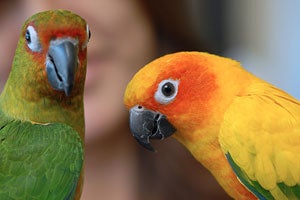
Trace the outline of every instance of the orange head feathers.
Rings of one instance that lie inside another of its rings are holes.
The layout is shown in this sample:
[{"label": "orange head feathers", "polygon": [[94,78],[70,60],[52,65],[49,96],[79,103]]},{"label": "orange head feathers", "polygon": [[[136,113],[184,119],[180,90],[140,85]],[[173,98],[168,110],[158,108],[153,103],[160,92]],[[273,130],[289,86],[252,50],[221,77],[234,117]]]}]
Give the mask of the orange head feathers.
[{"label": "orange head feathers", "polygon": [[[128,109],[132,108],[138,105],[149,110],[156,111],[166,116],[169,122],[179,131],[187,129],[191,132],[195,129],[204,126],[208,126],[215,122],[215,112],[222,112],[222,110],[231,100],[232,95],[238,93],[243,84],[247,84],[250,76],[241,68],[238,62],[230,59],[206,53],[198,52],[180,52],[164,56],[150,63],[140,70],[133,78],[128,85],[125,94],[124,100],[125,104]],[[244,79],[243,83],[239,86],[230,81],[235,77],[237,79]],[[189,139],[193,139],[191,134]]]},{"label": "orange head feathers", "polygon": [[[235,199],[256,199],[255,195],[262,199],[287,199],[299,197],[299,171],[292,167],[299,164],[295,158],[299,157],[299,148],[295,142],[299,140],[300,103],[289,95],[244,70],[238,62],[231,59],[200,52],[180,52],[161,57],[150,63],[140,70],[132,79],[126,88],[124,100],[126,106],[130,111],[130,129],[136,140],[147,149],[154,150],[150,143],[150,139],[162,139],[172,135],[185,146],[198,161],[212,173],[227,193]],[[286,174],[296,174],[294,177]]]}]

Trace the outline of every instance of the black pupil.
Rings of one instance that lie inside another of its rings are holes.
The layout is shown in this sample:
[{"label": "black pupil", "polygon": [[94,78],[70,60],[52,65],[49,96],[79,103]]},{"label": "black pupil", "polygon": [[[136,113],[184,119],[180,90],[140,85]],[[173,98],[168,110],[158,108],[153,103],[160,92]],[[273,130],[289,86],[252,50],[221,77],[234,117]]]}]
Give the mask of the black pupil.
[{"label": "black pupil", "polygon": [[166,95],[164,96],[169,97],[173,95],[175,91],[175,88],[173,84],[169,82],[165,83],[162,87],[162,91],[163,95]]},{"label": "black pupil", "polygon": [[29,31],[27,29],[25,36],[25,40],[26,38],[27,43],[31,43],[31,39]]},{"label": "black pupil", "polygon": [[88,34],[88,39],[92,38],[91,37],[91,31],[89,29]]}]

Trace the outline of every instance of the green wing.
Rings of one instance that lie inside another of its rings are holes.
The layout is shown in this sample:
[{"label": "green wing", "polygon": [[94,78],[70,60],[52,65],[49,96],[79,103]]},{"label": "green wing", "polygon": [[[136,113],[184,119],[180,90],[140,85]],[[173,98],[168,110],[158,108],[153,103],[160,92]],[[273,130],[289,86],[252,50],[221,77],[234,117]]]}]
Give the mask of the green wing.
[{"label": "green wing", "polygon": [[0,126],[0,200],[6,200],[15,199],[13,200],[39,199],[58,200],[73,199],[83,163],[83,147],[79,136],[77,132],[69,126],[62,124],[49,124],[45,125],[11,120],[5,120],[1,119]]}]

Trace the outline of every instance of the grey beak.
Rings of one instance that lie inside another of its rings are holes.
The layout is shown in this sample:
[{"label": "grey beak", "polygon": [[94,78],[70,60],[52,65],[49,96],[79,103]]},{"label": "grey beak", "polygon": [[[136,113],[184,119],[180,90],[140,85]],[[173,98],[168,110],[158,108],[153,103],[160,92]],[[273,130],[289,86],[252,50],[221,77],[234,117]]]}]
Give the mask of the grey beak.
[{"label": "grey beak", "polygon": [[130,109],[130,128],[133,135],[138,142],[140,144],[145,148],[151,151],[155,151],[155,150],[150,143],[150,139],[163,139],[173,134],[176,130],[172,124],[167,120],[166,116],[161,114],[162,113],[152,111],[144,108],[144,107],[138,105]]},{"label": "grey beak", "polygon": [[74,39],[68,38],[63,38],[61,39],[57,39],[50,42],[50,44],[47,56],[46,65],[46,69],[48,80],[53,89],[60,91],[64,91],[67,96],[69,96],[72,90],[74,84],[75,74],[78,64],[78,41]]}]

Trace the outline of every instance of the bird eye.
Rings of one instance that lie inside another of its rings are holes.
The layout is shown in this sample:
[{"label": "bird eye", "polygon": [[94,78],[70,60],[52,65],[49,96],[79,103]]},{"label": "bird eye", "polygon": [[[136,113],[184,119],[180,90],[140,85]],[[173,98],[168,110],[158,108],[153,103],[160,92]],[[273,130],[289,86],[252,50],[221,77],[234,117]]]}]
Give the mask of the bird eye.
[{"label": "bird eye", "polygon": [[36,31],[33,26],[28,26],[25,34],[25,39],[27,43],[27,45],[33,52],[37,52],[41,51],[41,44],[40,44],[38,36]]},{"label": "bird eye", "polygon": [[87,29],[88,41],[90,40],[91,36],[91,32],[88,25],[87,24]]},{"label": "bird eye", "polygon": [[27,29],[25,36],[25,38],[28,44],[32,43],[31,42],[31,39],[29,31]]},{"label": "bird eye", "polygon": [[175,99],[176,95],[177,95],[179,82],[178,80],[168,79],[167,80],[163,80],[163,81],[159,83],[157,91],[155,93],[155,97],[156,101],[162,104],[167,104],[171,102]]},{"label": "bird eye", "polygon": [[85,42],[83,43],[82,48],[83,49],[85,49],[86,48],[89,41],[91,37],[91,32],[88,25],[86,25],[86,38],[87,38]]}]

